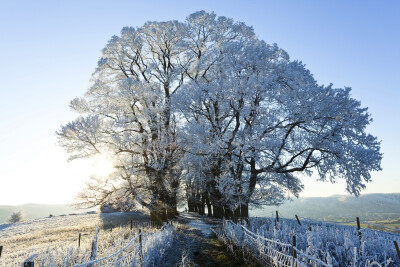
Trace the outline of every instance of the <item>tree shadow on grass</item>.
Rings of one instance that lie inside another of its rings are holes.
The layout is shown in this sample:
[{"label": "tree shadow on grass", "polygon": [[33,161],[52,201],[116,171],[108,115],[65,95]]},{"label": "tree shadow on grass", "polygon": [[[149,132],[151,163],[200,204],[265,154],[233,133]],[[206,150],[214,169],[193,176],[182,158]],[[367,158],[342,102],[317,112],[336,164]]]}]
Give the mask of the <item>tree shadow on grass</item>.
[{"label": "tree shadow on grass", "polygon": [[128,212],[122,212],[104,213],[100,213],[100,217],[102,224],[102,230],[111,230],[112,228],[123,227],[131,227],[131,223],[133,228],[144,227],[150,224],[150,215],[142,211],[130,211]]},{"label": "tree shadow on grass", "polygon": [[5,229],[13,225],[14,224],[0,224],[0,231]]}]

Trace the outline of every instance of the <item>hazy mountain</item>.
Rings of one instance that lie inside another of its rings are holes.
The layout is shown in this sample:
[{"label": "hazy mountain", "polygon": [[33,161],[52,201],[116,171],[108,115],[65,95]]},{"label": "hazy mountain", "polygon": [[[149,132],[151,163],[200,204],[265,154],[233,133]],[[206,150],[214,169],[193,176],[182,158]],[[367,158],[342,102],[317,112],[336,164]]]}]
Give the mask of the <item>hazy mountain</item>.
[{"label": "hazy mountain", "polygon": [[26,220],[30,220],[40,218],[47,217],[51,214],[54,215],[58,215],[74,213],[80,213],[88,211],[86,210],[78,210],[68,205],[54,205],[36,204],[31,203],[17,206],[12,206],[0,205],[0,224],[6,223],[8,218],[9,218],[13,211],[20,210],[22,211]]},{"label": "hazy mountain", "polygon": [[256,209],[251,211],[251,216],[271,216],[272,212],[275,217],[275,211],[278,210],[282,217],[293,218],[295,214],[302,217],[308,217],[319,220],[345,220],[354,219],[359,216],[361,220],[384,220],[400,218],[400,193],[392,193],[390,194],[368,194],[362,195],[357,198],[353,196],[337,195],[329,197],[307,197],[296,199],[287,202],[279,207],[273,206],[266,207],[262,209]]}]

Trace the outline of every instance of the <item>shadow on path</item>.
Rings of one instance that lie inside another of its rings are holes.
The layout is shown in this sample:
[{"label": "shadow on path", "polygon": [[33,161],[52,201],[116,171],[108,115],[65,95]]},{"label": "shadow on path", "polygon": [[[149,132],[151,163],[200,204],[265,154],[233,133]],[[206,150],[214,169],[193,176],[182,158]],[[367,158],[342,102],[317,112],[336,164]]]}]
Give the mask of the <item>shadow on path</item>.
[{"label": "shadow on path", "polygon": [[194,213],[181,213],[181,214],[177,221],[181,223],[177,228],[174,246],[167,253],[167,258],[165,262],[165,266],[211,266],[215,267],[222,266],[258,266],[244,260],[241,251],[236,255],[230,251],[226,245],[219,241],[215,235],[211,230],[211,227],[217,227],[222,224],[221,220],[198,215]]}]

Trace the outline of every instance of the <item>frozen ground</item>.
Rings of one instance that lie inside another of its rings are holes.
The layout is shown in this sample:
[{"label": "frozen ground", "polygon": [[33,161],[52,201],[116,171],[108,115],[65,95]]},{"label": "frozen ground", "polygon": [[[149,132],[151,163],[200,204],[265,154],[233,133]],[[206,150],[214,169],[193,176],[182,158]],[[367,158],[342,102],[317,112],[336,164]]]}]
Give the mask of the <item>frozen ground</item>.
[{"label": "frozen ground", "polygon": [[59,216],[43,218],[30,221],[13,224],[0,224],[0,245],[3,246],[3,249],[0,261],[0,266],[8,267],[13,265],[7,265],[7,262],[15,262],[22,261],[34,253],[40,253],[50,248],[52,249],[56,247],[74,244],[78,245],[78,236],[81,232],[81,240],[82,244],[90,241],[94,232],[95,225],[99,225],[100,229],[104,230],[121,226],[125,227],[130,226],[131,218],[136,223],[141,223],[149,220],[150,217],[140,212],[130,212],[126,213],[121,213],[99,214],[93,213]]},{"label": "frozen ground", "polygon": [[[149,216],[136,212],[129,213],[91,214],[60,216],[35,220],[11,225],[7,224],[0,225],[0,245],[4,245],[2,256],[0,260],[0,267],[16,266],[8,263],[19,263],[35,253],[44,253],[49,249],[54,250],[61,247],[77,247],[78,234],[82,233],[83,248],[90,249],[90,244],[96,224],[100,225],[100,240],[116,238],[124,232],[115,228],[120,225],[129,229],[131,219],[140,224],[149,220]],[[230,253],[225,245],[218,241],[210,229],[221,225],[221,221],[192,213],[182,213],[175,224],[176,230],[173,239],[172,246],[168,247],[163,256],[163,266],[239,266],[248,265]],[[110,251],[104,251],[103,255],[107,255],[117,248],[112,247]]]}]

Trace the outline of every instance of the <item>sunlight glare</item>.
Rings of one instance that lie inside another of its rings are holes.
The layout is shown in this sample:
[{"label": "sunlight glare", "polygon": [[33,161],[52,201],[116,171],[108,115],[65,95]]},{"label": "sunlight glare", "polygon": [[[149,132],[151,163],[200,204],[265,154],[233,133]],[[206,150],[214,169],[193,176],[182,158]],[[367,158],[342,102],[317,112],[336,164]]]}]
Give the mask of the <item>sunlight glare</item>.
[{"label": "sunlight glare", "polygon": [[115,171],[113,164],[111,160],[105,156],[101,155],[98,155],[100,156],[96,156],[93,160],[92,167],[92,175],[101,176],[106,176],[110,174]]}]

